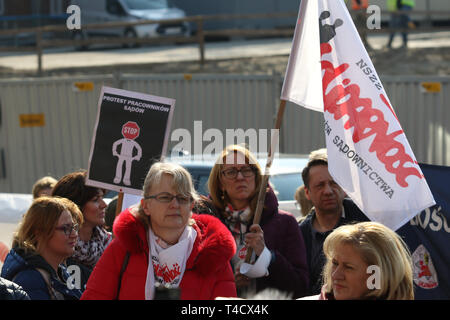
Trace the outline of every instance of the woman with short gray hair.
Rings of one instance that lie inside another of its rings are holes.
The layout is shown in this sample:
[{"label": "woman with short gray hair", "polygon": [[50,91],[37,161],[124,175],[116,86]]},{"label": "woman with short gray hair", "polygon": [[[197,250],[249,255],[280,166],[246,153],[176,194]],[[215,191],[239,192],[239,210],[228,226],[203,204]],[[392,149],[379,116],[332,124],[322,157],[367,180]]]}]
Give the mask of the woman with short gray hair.
[{"label": "woman with short gray hair", "polygon": [[153,164],[145,178],[143,189],[143,197],[139,205],[127,209],[119,215],[114,223],[113,230],[116,237],[105,251],[90,278],[82,298],[87,300],[98,299],[107,300],[114,299],[151,300],[159,297],[157,288],[167,288],[165,299],[179,299],[209,300],[218,297],[236,297],[236,291],[233,275],[229,261],[234,254],[236,249],[232,235],[218,219],[212,216],[192,214],[192,210],[197,197],[189,172],[178,164],[157,162]]}]

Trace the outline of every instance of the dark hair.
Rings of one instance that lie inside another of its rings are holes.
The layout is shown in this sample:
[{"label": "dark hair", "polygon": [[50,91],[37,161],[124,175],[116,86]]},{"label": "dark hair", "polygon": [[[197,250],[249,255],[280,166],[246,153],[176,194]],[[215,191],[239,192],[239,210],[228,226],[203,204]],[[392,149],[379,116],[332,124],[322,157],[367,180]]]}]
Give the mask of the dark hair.
[{"label": "dark hair", "polygon": [[309,173],[311,168],[315,166],[322,165],[328,166],[328,164],[327,160],[321,159],[314,159],[310,161],[309,161],[307,165],[303,170],[302,173],[302,177],[304,184],[306,188],[309,188]]},{"label": "dark hair", "polygon": [[100,190],[104,192],[104,190],[99,188],[87,186],[85,184],[86,180],[87,172],[86,170],[80,170],[65,175],[58,181],[54,187],[52,192],[52,196],[58,196],[70,199],[72,201],[77,204],[81,211],[84,205],[98,194]]}]

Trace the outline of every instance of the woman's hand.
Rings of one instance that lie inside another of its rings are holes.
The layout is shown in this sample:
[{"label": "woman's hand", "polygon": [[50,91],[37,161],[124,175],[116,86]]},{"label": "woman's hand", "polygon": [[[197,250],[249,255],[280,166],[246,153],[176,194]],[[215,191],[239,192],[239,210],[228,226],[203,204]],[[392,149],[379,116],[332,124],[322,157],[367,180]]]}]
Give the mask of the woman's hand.
[{"label": "woman's hand", "polygon": [[264,237],[263,232],[259,224],[254,224],[249,227],[250,232],[245,235],[245,237],[244,241],[247,247],[251,247],[254,251],[257,256],[260,256],[265,247]]},{"label": "woman's hand", "polygon": [[242,274],[238,271],[235,274],[235,283],[237,288],[245,287],[250,285],[250,281],[249,277],[246,276]]}]

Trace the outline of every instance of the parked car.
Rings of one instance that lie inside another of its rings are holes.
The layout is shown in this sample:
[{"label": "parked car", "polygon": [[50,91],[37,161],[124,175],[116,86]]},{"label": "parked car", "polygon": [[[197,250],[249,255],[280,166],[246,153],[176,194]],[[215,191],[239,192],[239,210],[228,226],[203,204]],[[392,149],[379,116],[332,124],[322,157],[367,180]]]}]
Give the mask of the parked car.
[{"label": "parked car", "polygon": [[94,29],[89,29],[83,30],[83,25],[95,23],[118,22],[135,22],[141,20],[160,20],[184,18],[186,16],[184,11],[176,7],[170,5],[169,0],[72,0],[71,4],[80,6],[82,25],[81,31],[74,32],[74,39],[80,40],[93,36],[123,36],[129,38],[137,38],[154,37],[170,35],[179,35],[190,36],[190,28],[188,23],[182,22],[171,24],[150,24],[125,27]]},{"label": "parked car", "polygon": [[[276,154],[271,167],[269,181],[272,185],[277,195],[280,209],[290,212],[297,218],[301,215],[299,208],[296,206],[296,202],[294,198],[294,194],[297,188],[303,184],[301,173],[308,161],[308,155]],[[195,188],[200,194],[208,195],[207,184],[208,178],[216,159],[208,158],[199,159],[194,156],[183,156],[181,157],[172,157],[167,159],[167,161],[178,163],[187,169],[191,173]],[[267,160],[265,157],[257,156],[258,160],[264,172]]]},{"label": "parked car", "polygon": [[[296,204],[294,194],[297,188],[303,184],[301,173],[308,161],[308,155],[276,154],[270,170],[271,175],[269,181],[274,189],[278,199],[280,209],[290,212],[298,219],[301,215],[300,208]],[[207,183],[210,172],[217,158],[204,157],[200,157],[193,155],[185,155],[165,158],[167,162],[172,162],[180,164],[189,171],[193,179],[194,186],[197,192],[203,195],[208,195]],[[124,204],[136,203],[140,197],[127,194],[124,200]],[[267,159],[256,155],[262,170],[264,171]],[[117,191],[109,191],[106,196],[109,200],[117,195]]]},{"label": "parked car", "polygon": [[17,223],[21,220],[22,216],[28,209],[32,202],[33,198],[31,194],[5,193],[0,193],[0,223]]}]

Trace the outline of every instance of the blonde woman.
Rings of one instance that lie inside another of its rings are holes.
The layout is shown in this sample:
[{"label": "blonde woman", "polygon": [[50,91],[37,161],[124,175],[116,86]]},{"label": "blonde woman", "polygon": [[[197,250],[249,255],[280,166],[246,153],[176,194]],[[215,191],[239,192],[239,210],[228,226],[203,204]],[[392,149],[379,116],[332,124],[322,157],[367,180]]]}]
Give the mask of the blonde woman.
[{"label": "blonde woman", "polygon": [[[262,172],[257,160],[249,150],[239,145],[230,145],[223,150],[211,171],[208,182],[211,204],[215,209],[211,211],[226,225],[233,235],[237,246],[237,252],[232,261],[239,296],[242,297],[259,292],[267,288],[274,288],[289,294],[296,298],[306,295],[308,287],[308,270],[304,240],[295,218],[288,212],[279,210],[277,198],[272,188],[268,187],[266,191],[264,207],[261,214],[260,224],[253,224],[253,219],[262,182]],[[260,266],[259,272],[242,269],[248,247],[252,249],[257,258],[255,265]]]},{"label": "blonde woman", "polygon": [[306,199],[305,190],[305,186],[301,184],[296,190],[294,194],[294,197],[301,211],[302,217],[306,217],[312,208],[313,206],[312,202],[307,197]]},{"label": "blonde woman", "polygon": [[52,194],[52,190],[55,185],[58,181],[56,179],[50,176],[45,176],[38,180],[37,180],[33,186],[32,191],[33,199],[35,199],[41,196],[49,196]]},{"label": "blonde woman", "polygon": [[25,214],[13,241],[12,247],[5,260],[2,270],[1,276],[20,285],[29,296],[31,300],[78,300],[81,296],[81,291],[68,285],[69,274],[63,264],[64,260],[73,254],[78,234],[78,230],[83,220],[82,214],[78,208],[72,201],[62,198],[41,197],[34,200],[29,209]]},{"label": "blonde woman", "polygon": [[326,239],[323,247],[326,258],[326,262],[323,272],[323,285],[321,294],[309,298],[323,300],[333,299],[338,300],[372,299],[389,300],[414,300],[413,281],[413,272],[410,252],[400,236],[380,223],[372,222],[362,222],[355,224],[342,226],[334,230]]},{"label": "blonde woman", "polygon": [[193,214],[192,210],[197,197],[189,172],[178,164],[156,162],[150,169],[145,179],[143,189],[143,198],[138,207],[132,207],[122,212],[116,219],[113,227],[115,238],[107,248],[90,277],[82,299],[92,300],[109,300],[113,299],[126,300],[150,300],[158,298],[156,288],[160,286],[173,288],[174,292],[179,292],[179,298],[183,300],[211,300],[217,297],[236,297],[236,290],[229,260],[235,253],[236,248],[231,234],[219,220],[211,216]]}]

